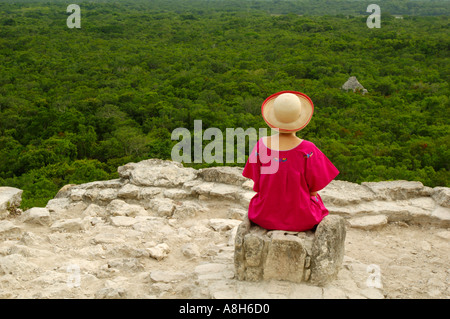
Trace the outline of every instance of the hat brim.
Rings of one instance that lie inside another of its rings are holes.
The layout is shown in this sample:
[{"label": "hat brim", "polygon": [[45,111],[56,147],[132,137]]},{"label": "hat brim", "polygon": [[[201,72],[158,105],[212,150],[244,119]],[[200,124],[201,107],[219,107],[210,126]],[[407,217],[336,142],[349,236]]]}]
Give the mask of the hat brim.
[{"label": "hat brim", "polygon": [[[280,91],[268,97],[263,103],[261,108],[261,112],[264,120],[271,128],[282,131],[293,132],[301,130],[307,126],[311,119],[314,111],[314,106],[312,100],[305,94],[300,92],[294,91]],[[302,108],[301,113],[299,118],[292,122],[288,123],[279,122],[276,118],[274,114],[274,110],[273,105],[275,98],[284,93],[291,93],[296,95],[300,100],[302,104]]]}]

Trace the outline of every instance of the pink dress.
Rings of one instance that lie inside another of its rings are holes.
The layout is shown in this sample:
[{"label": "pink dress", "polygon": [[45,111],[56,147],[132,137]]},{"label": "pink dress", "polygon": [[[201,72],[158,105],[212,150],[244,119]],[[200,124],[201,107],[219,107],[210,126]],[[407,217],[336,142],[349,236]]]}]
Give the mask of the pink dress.
[{"label": "pink dress", "polygon": [[325,155],[311,142],[304,140],[293,149],[282,151],[273,150],[266,147],[261,138],[255,146],[247,161],[242,176],[252,179],[254,183],[253,189],[256,193],[250,202],[248,212],[249,220],[268,230],[305,231],[311,229],[321,221],[329,212],[325,207],[320,196],[310,196],[310,192],[319,191],[329,184],[339,173],[337,169]]}]

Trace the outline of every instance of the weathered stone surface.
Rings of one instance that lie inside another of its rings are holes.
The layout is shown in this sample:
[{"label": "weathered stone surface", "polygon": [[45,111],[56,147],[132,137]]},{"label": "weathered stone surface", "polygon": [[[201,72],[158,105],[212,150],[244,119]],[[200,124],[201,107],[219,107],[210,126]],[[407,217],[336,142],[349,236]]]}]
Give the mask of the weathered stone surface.
[{"label": "weathered stone surface", "polygon": [[227,217],[231,219],[241,220],[241,222],[245,218],[247,214],[247,210],[242,209],[238,208],[231,208],[228,212]]},{"label": "weathered stone surface", "polygon": [[46,207],[52,215],[59,215],[62,213],[66,212],[66,211],[71,203],[71,199],[63,197],[58,197],[60,198],[55,198],[48,201]]},{"label": "weathered stone surface", "polygon": [[304,272],[305,260],[307,256],[307,252],[303,246],[303,241],[299,237],[291,235],[285,235],[279,232],[272,236],[268,249],[265,266],[264,267],[264,279],[267,280],[273,279],[280,280],[285,280],[293,282],[300,282],[304,281]]},{"label": "weathered stone surface", "polygon": [[209,168],[205,168],[200,170],[198,174],[205,181],[210,182],[221,183],[231,185],[241,186],[245,182],[249,180],[242,176],[243,169],[239,167],[213,167]]},{"label": "weathered stone surface", "polygon": [[233,272],[231,271],[227,271],[228,267],[228,265],[219,263],[206,263],[198,266],[194,269],[194,273],[197,275],[199,280],[222,280],[226,278],[232,278],[233,276]]},{"label": "weathered stone surface", "polygon": [[146,211],[143,207],[139,205],[129,204],[124,201],[119,199],[116,199],[111,201],[108,205],[106,209],[108,214],[112,216],[128,216],[132,217],[142,215],[147,215]]},{"label": "weathered stone surface", "polygon": [[123,216],[111,216],[113,217],[109,217],[109,220],[112,225],[118,227],[130,227],[134,225],[137,222],[135,218],[131,217]]},{"label": "weathered stone surface", "polygon": [[181,247],[181,251],[184,256],[189,259],[199,257],[200,255],[200,251],[198,245],[197,245],[193,243],[187,243]]},{"label": "weathered stone surface", "polygon": [[137,258],[118,258],[116,259],[112,259],[107,262],[108,268],[113,268],[124,271],[129,271],[134,272],[143,270],[143,267]]},{"label": "weathered stone surface", "polygon": [[242,192],[241,191],[239,200],[241,204],[241,205],[247,209],[250,202],[253,197],[255,196],[256,192],[250,191],[245,191],[247,192]]},{"label": "weathered stone surface", "polygon": [[172,217],[174,218],[181,219],[185,219],[192,218],[196,216],[201,213],[206,213],[208,210],[197,202],[189,201],[183,201],[181,205],[176,205],[173,212]]},{"label": "weathered stone surface", "polygon": [[31,262],[25,257],[21,255],[17,254],[12,254],[7,256],[0,256],[0,275],[4,276],[5,275],[13,275],[16,277],[21,276],[23,281],[23,279],[28,279],[29,275],[39,269],[38,265]]},{"label": "weathered stone surface", "polygon": [[85,217],[89,216],[90,217],[105,217],[108,215],[105,207],[104,206],[100,206],[96,204],[92,203],[83,211],[82,216]]},{"label": "weathered stone surface", "polygon": [[22,214],[21,218],[22,222],[27,223],[37,224],[46,226],[50,225],[51,221],[50,214],[49,210],[46,208],[35,207],[30,209],[29,209]]},{"label": "weathered stone surface", "polygon": [[59,231],[72,232],[81,231],[86,229],[88,225],[87,221],[83,220],[80,218],[75,218],[73,219],[63,219],[55,221],[50,227],[52,231]]},{"label": "weathered stone surface", "polygon": [[23,232],[21,228],[12,223],[12,222],[4,220],[0,220],[0,240],[17,239],[19,239]]},{"label": "weathered stone surface", "polygon": [[346,230],[345,221],[342,217],[334,215],[327,215],[319,224],[316,229],[312,247],[311,262],[311,282],[317,285],[323,285],[331,280],[335,279],[341,267],[343,261],[345,248],[344,246],[346,234]]},{"label": "weathered stone surface", "polygon": [[176,189],[168,189],[163,192],[163,196],[168,198],[175,199],[186,199],[190,194],[191,193],[183,189],[174,188]]},{"label": "weathered stone surface", "polygon": [[117,189],[109,188],[105,188],[107,189],[102,189],[99,191],[97,199],[101,201],[108,202],[112,201],[112,200],[116,199],[117,195]]},{"label": "weathered stone surface", "polygon": [[148,249],[150,256],[151,257],[159,261],[160,260],[164,259],[169,254],[170,250],[169,246],[165,243],[162,243]]},{"label": "weathered stone surface", "polygon": [[378,199],[397,200],[402,200],[411,198],[421,196],[421,192],[424,187],[422,183],[417,181],[411,181],[398,180],[394,181],[374,182],[364,182],[360,184],[367,187],[374,192]]},{"label": "weathered stone surface", "polygon": [[175,209],[175,205],[172,199],[168,198],[155,198],[151,200],[150,200],[148,204],[148,207],[159,216],[164,217],[162,216],[171,217]]},{"label": "weathered stone surface", "polygon": [[117,197],[119,198],[128,199],[138,199],[140,194],[140,190],[141,188],[135,185],[131,184],[126,184],[120,188],[117,193]]},{"label": "weathered stone surface", "polygon": [[240,194],[241,190],[240,188],[236,186],[223,184],[215,183],[212,189],[210,190],[209,195],[223,198],[232,200],[237,199],[238,199]]},{"label": "weathered stone surface", "polygon": [[191,168],[183,168],[182,164],[177,162],[154,159],[148,159],[150,160],[145,160],[138,163],[130,163],[118,168],[119,175],[121,178],[128,179],[133,184],[138,186],[177,187],[188,181],[195,179],[197,174],[197,171]]},{"label": "weathered stone surface", "polygon": [[[86,189],[79,188],[75,188],[75,187],[70,190],[69,189],[70,194],[69,198],[74,201],[84,200],[83,199],[84,194],[85,196],[86,190]],[[60,191],[61,193],[61,190]]]},{"label": "weathered stone surface", "polygon": [[367,230],[371,230],[379,228],[385,226],[388,222],[388,218],[384,215],[376,215],[372,216],[368,216],[352,218],[349,221],[350,226],[354,228],[358,228]]},{"label": "weathered stone surface", "polygon": [[121,235],[114,233],[99,233],[101,234],[97,234],[93,239],[92,237],[92,244],[120,244],[125,242],[125,239]]},{"label": "weathered stone surface", "polygon": [[346,232],[344,219],[339,216],[326,216],[319,225],[314,236],[312,231],[304,232],[268,231],[256,225],[252,225],[248,219],[244,220],[237,229],[235,237],[235,252],[234,259],[236,278],[240,280],[255,281],[276,279],[299,283],[309,281],[319,284],[324,284],[334,279],[339,271],[343,260],[345,236]]},{"label": "weathered stone surface", "polygon": [[[180,163],[154,160],[147,163],[131,163],[122,167],[120,179],[64,186],[45,208],[34,208],[0,222],[0,298],[371,298],[423,296],[427,297],[448,298],[449,291],[445,285],[448,243],[450,222],[449,191],[444,187],[423,187],[420,183],[400,181],[365,184],[332,181],[320,194],[331,214],[342,216],[350,226],[365,227],[363,232],[350,228],[343,267],[334,276],[339,263],[339,250],[333,246],[340,239],[320,234],[320,230],[304,232],[269,231],[251,226],[247,218],[248,204],[254,195],[253,182],[242,178],[240,169],[219,168],[200,170],[184,169]],[[369,265],[361,262],[360,257],[380,264],[380,276],[386,287],[370,288],[367,283]],[[68,272],[68,265],[79,265],[82,289],[69,287],[67,283],[76,273]],[[386,220],[391,224],[372,232],[379,225],[385,225]],[[406,278],[395,278],[396,271]],[[37,226],[41,223],[53,227]],[[408,237],[409,231],[416,236]]]},{"label": "weathered stone surface", "polygon": [[376,198],[375,193],[373,192],[367,187],[354,183],[344,181],[340,181],[336,180],[331,183],[324,189],[319,193],[325,205],[339,206],[357,204],[363,202],[370,202]]},{"label": "weathered stone surface", "polygon": [[182,272],[164,271],[158,270],[160,271],[152,271],[149,276],[151,281],[156,282],[166,282],[164,283],[178,282],[186,278],[187,276],[186,274]]},{"label": "weathered stone surface", "polygon": [[7,217],[10,213],[10,211],[9,210],[20,207],[22,197],[23,190],[18,189],[18,188],[2,186],[1,188],[0,186],[0,219]]},{"label": "weathered stone surface", "polygon": [[439,227],[449,228],[450,226],[450,209],[445,207],[439,207],[439,206],[431,213],[432,219],[433,217],[434,224],[441,226]]},{"label": "weathered stone surface", "polygon": [[438,205],[449,208],[450,206],[450,189],[445,187],[435,187],[433,190],[432,196]]},{"label": "weathered stone surface", "polygon": [[219,231],[227,231],[237,226],[242,222],[238,220],[228,219],[210,219],[209,222],[209,226],[213,228],[214,230]]},{"label": "weathered stone surface", "polygon": [[164,189],[159,187],[140,187],[139,198],[137,199],[142,200],[150,200],[156,197],[163,192]]},{"label": "weathered stone surface", "polygon": [[72,187],[76,186],[76,184],[67,184],[62,187],[55,196],[54,198],[65,198],[70,197],[71,192],[70,191]]}]

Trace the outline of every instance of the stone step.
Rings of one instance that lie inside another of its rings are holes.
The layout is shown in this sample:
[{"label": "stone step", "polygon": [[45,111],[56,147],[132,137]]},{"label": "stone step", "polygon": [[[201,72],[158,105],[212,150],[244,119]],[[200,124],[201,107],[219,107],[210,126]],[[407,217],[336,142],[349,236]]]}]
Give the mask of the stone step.
[{"label": "stone step", "polygon": [[375,200],[370,202],[364,202],[356,205],[340,206],[334,206],[325,204],[331,215],[332,214],[336,214],[348,218],[381,215],[386,216],[389,222],[401,221],[416,224],[429,224],[447,228],[450,226],[450,209],[436,205],[431,198],[422,198],[420,199],[389,201],[391,202]]}]

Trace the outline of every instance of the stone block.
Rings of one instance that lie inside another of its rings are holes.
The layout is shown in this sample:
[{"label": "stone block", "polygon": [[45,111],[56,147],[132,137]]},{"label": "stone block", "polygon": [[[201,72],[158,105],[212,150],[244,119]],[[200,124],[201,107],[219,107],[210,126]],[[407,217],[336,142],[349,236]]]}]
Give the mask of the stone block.
[{"label": "stone block", "polygon": [[11,187],[2,186],[1,188],[0,186],[0,219],[6,218],[6,217],[10,215],[10,211],[15,209],[19,207],[21,203],[23,190],[17,188]]},{"label": "stone block", "polygon": [[51,221],[49,210],[46,208],[38,207],[34,207],[30,209],[29,209],[23,213],[22,218],[21,217],[22,222],[27,223],[42,225],[46,226],[50,225]]},{"label": "stone block", "polygon": [[249,281],[274,280],[283,280],[297,283],[306,282],[321,286],[336,278],[343,262],[346,231],[344,218],[340,216],[328,216],[324,218],[315,231],[298,232],[278,231],[268,231],[251,222],[246,217],[236,230],[234,261],[236,279]]}]

